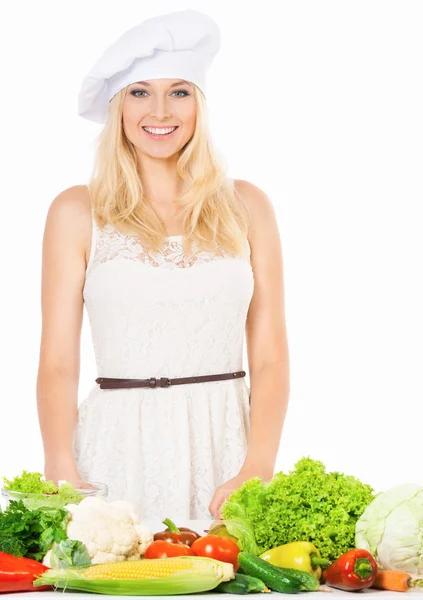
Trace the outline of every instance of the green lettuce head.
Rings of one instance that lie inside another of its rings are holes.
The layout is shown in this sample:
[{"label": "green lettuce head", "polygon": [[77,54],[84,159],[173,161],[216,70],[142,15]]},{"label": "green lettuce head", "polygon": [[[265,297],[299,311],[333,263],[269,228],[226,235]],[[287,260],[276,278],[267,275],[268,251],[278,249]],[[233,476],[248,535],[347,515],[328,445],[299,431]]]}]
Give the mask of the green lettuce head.
[{"label": "green lettuce head", "polygon": [[253,531],[259,553],[295,541],[309,541],[314,543],[323,557],[332,561],[354,546],[355,525],[364,510],[374,498],[373,490],[370,486],[351,476],[336,472],[327,473],[323,463],[305,456],[295,464],[295,469],[287,474],[280,472],[275,474],[271,481],[264,482],[256,476],[246,481],[226,499],[222,506],[221,512],[224,522],[232,519],[245,520]]}]

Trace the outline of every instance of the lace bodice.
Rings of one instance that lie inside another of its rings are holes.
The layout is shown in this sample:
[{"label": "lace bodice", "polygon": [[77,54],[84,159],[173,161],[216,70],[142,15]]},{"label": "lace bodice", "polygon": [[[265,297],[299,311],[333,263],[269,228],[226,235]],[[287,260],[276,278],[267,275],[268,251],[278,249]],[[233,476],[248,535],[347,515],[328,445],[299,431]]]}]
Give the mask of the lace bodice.
[{"label": "lace bodice", "polygon": [[100,230],[93,218],[93,238],[83,294],[90,322],[99,376],[110,377],[128,377],[187,376],[240,370],[242,362],[242,346],[247,312],[253,291],[253,274],[250,262],[250,247],[246,238],[244,255],[239,257],[232,256],[221,249],[211,252],[196,249],[192,257],[185,258],[182,236],[169,236],[161,250],[156,252],[144,248],[137,237],[122,233],[108,224]]},{"label": "lace bodice", "polygon": [[[170,269],[191,267],[195,264],[204,263],[221,258],[232,256],[220,249],[214,252],[201,251],[187,258],[185,257],[181,235],[168,236],[163,247],[158,253],[143,247],[139,239],[122,233],[110,225],[106,225],[99,235],[99,229],[93,222],[93,237],[95,244],[92,248],[90,260],[87,267],[87,274],[101,264],[117,258],[137,261],[155,267],[162,267]],[[250,247],[246,238],[245,245],[244,259],[249,261],[250,253]]]}]

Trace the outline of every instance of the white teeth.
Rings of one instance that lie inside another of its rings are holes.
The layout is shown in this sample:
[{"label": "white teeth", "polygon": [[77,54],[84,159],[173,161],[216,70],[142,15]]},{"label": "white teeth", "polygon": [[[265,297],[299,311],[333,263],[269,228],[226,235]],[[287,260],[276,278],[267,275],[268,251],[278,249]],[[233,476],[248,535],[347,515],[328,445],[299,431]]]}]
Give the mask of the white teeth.
[{"label": "white teeth", "polygon": [[143,127],[144,130],[155,135],[161,135],[168,134],[172,132],[176,129],[176,127],[166,128],[153,128]]}]

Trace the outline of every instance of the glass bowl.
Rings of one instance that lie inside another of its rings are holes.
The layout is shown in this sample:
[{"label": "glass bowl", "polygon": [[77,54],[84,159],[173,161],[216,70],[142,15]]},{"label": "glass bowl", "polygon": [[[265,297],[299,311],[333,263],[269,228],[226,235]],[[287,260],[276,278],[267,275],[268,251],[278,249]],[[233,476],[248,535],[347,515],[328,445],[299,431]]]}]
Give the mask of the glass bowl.
[{"label": "glass bowl", "polygon": [[[87,481],[82,481],[78,484],[72,485],[77,493],[75,497],[62,497],[56,493],[30,493],[7,490],[2,487],[0,491],[1,497],[1,504],[3,509],[7,508],[10,502],[22,500],[24,504],[28,509],[33,510],[42,507],[61,508],[68,504],[77,504],[86,497],[101,497],[106,498],[108,494],[108,486],[99,482]],[[61,483],[65,483],[65,481],[59,480],[58,485],[60,488]]]}]

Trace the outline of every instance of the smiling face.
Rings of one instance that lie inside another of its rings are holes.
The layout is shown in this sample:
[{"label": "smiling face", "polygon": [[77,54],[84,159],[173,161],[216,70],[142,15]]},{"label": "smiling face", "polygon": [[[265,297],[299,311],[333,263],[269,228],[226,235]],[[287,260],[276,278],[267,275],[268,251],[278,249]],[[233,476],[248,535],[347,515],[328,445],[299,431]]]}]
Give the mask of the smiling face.
[{"label": "smiling face", "polygon": [[191,138],[195,130],[196,116],[196,104],[193,85],[181,79],[166,79],[149,80],[132,84],[127,87],[123,108],[123,126],[126,136],[134,145],[137,151],[155,158],[167,158],[179,152]]}]

